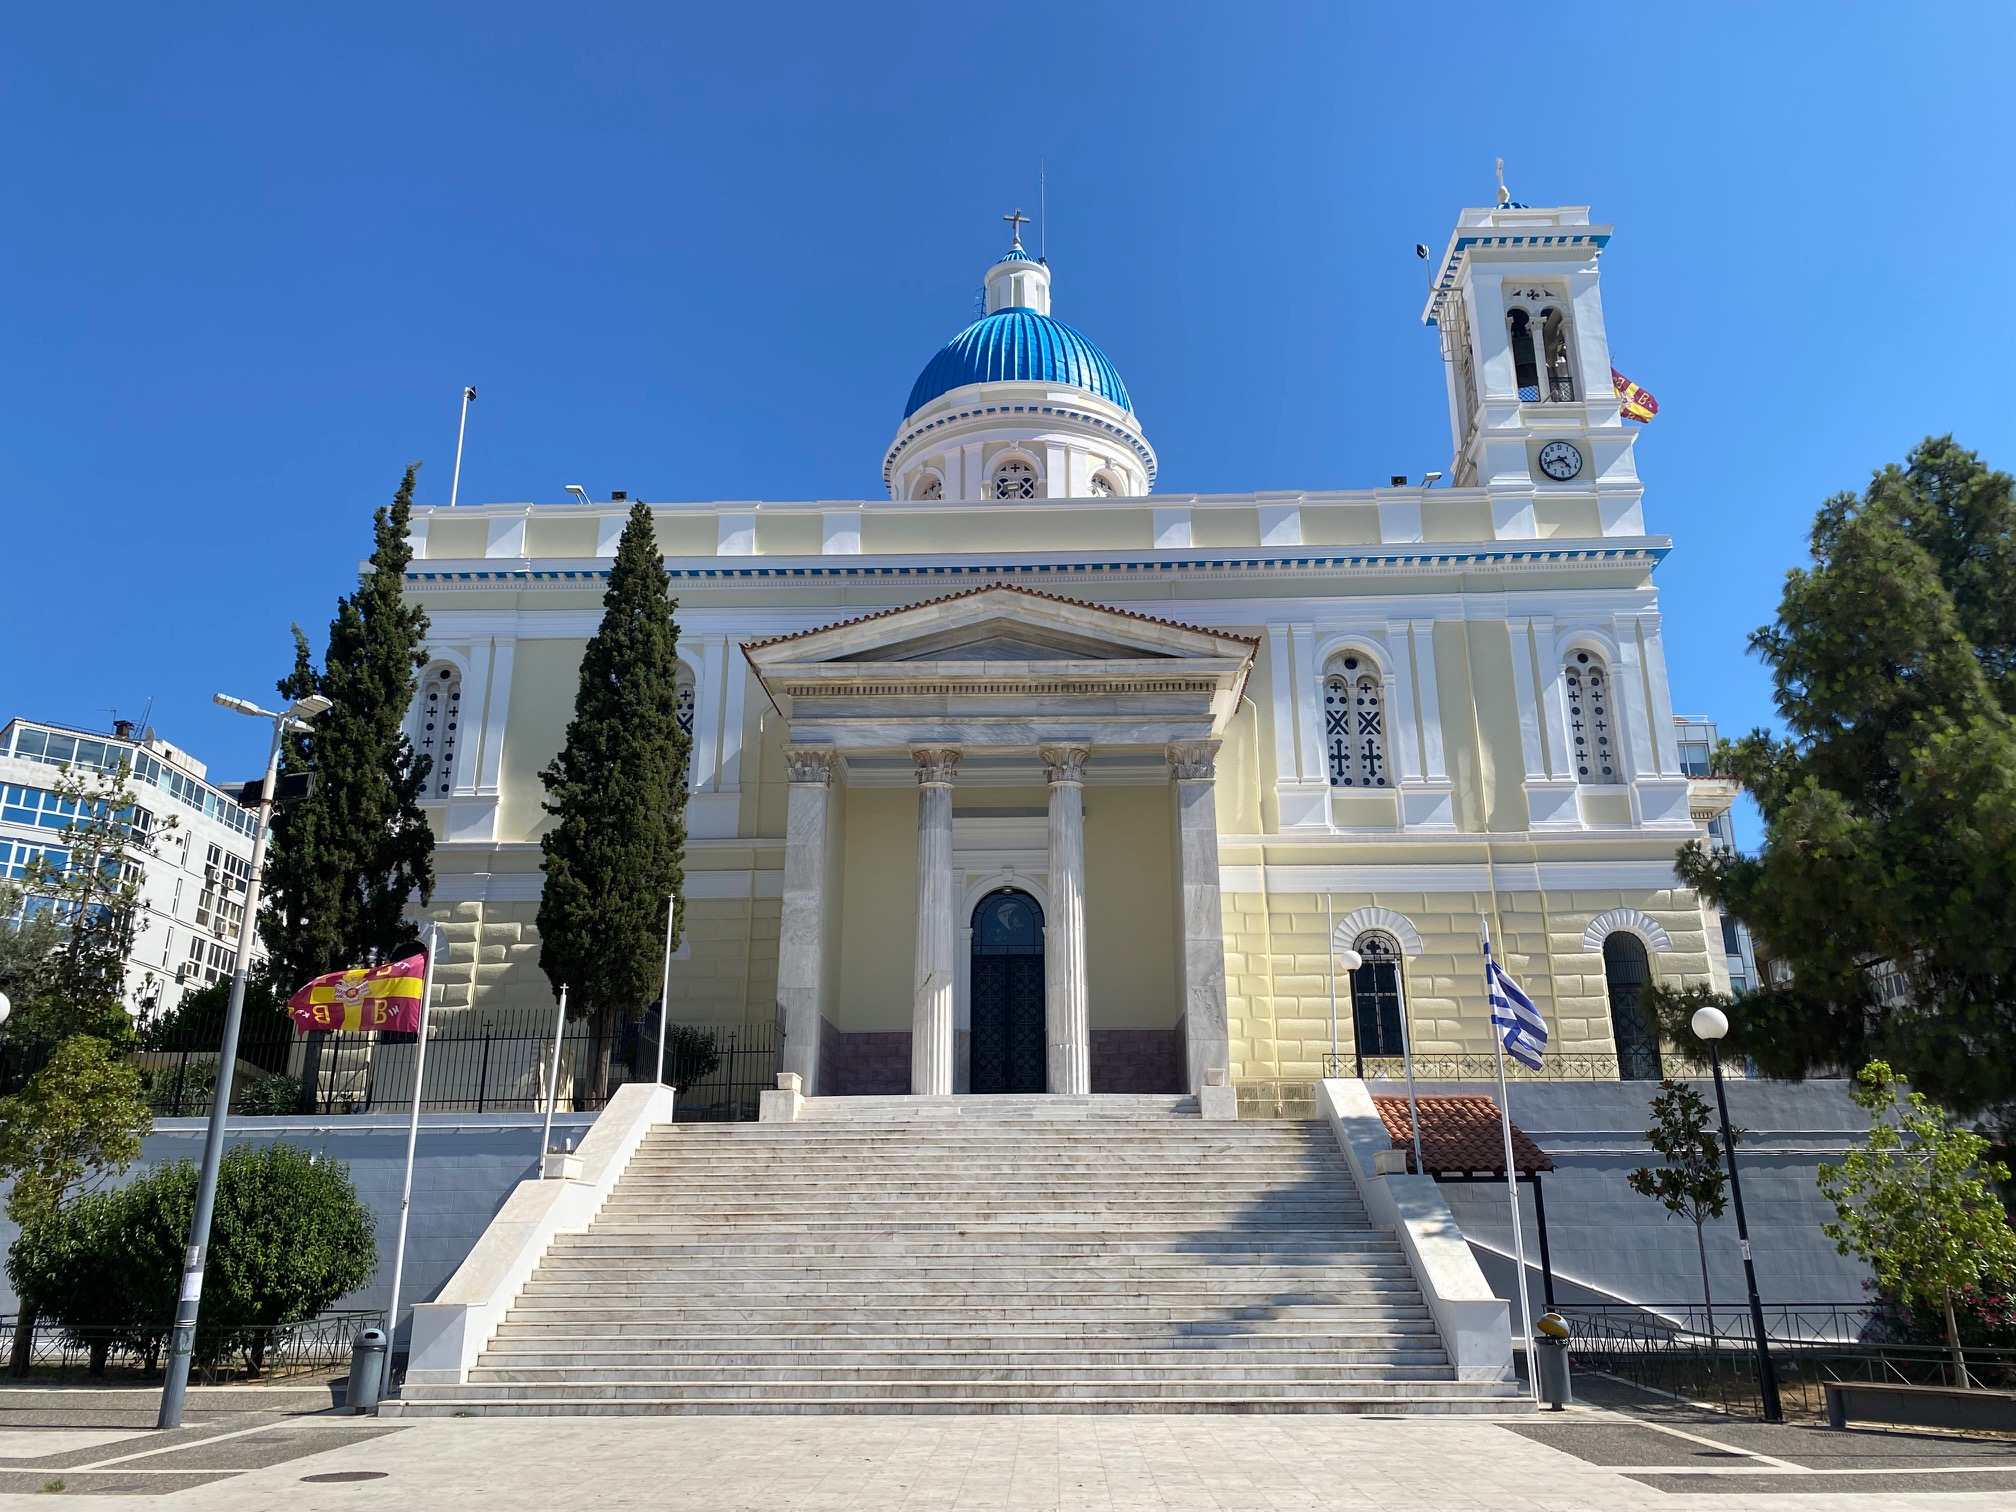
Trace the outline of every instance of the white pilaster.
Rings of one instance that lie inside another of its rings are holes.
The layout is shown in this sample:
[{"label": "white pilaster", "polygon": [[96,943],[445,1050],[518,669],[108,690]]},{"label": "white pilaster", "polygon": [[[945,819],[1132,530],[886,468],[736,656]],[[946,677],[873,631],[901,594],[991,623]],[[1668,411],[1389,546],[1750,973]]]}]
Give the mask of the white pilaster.
[{"label": "white pilaster", "polygon": [[951,1095],[955,1042],[955,940],[952,805],[952,781],[963,751],[953,746],[912,747],[919,788],[917,922],[913,1004],[912,1059],[912,1095]]},{"label": "white pilaster", "polygon": [[1084,907],[1083,775],[1090,748],[1082,745],[1054,745],[1040,749],[1049,786],[1048,871],[1049,901],[1045,930],[1047,1088],[1052,1094],[1089,1094],[1089,1028]]},{"label": "white pilaster", "polygon": [[1167,747],[1174,801],[1182,939],[1179,948],[1180,986],[1183,994],[1186,1083],[1191,1092],[1201,1094],[1207,1082],[1222,1086],[1228,1081],[1230,1059],[1217,820],[1215,806],[1215,758],[1219,741],[1173,741]]},{"label": "white pilaster", "polygon": [[783,1039],[778,1052],[778,1069],[798,1074],[809,1093],[819,1094],[819,1058],[826,948],[824,900],[829,793],[836,757],[832,747],[787,747],[785,754],[789,784],[786,821],[785,870],[781,906],[777,992]]}]

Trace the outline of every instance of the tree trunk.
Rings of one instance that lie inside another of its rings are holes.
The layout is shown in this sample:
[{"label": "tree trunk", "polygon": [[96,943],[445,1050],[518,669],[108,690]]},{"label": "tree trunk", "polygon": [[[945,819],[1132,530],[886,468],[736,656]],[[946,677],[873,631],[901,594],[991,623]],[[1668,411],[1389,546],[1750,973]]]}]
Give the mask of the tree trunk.
[{"label": "tree trunk", "polygon": [[1716,1347],[1716,1334],[1708,1267],[1705,1256],[1705,1242],[1702,1220],[1696,1220],[1697,1246],[1702,1277],[1707,1326],[1712,1348]]},{"label": "tree trunk", "polygon": [[1948,1341],[1956,1372],[1957,1385],[1962,1389],[1971,1389],[1972,1385],[1968,1372],[1958,1331],[1956,1317],[1949,1289],[1942,1294],[1944,1317]]},{"label": "tree trunk", "polygon": [[599,1008],[591,1015],[592,1033],[585,1100],[590,1108],[598,1110],[606,1105],[609,1081],[610,1057],[613,1046],[612,1023],[615,1013],[612,1008]]},{"label": "tree trunk", "polygon": [[32,1356],[32,1342],[37,1319],[37,1311],[31,1303],[24,1300],[20,1304],[10,1357],[9,1374],[15,1377],[26,1377],[29,1373]]},{"label": "tree trunk", "polygon": [[88,1374],[94,1378],[101,1378],[105,1376],[110,1346],[110,1340],[101,1338],[92,1340],[89,1345],[89,1357]]}]

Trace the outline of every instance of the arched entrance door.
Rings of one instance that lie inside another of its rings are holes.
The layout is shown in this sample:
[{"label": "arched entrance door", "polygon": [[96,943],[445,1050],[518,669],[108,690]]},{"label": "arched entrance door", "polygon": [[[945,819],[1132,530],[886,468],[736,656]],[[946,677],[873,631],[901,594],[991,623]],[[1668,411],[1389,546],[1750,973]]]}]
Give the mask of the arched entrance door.
[{"label": "arched entrance door", "polygon": [[972,916],[970,1055],[970,1090],[974,1093],[1041,1093],[1046,1091],[1045,988],[1042,911],[1034,898],[1019,890],[1001,889],[982,898]]}]

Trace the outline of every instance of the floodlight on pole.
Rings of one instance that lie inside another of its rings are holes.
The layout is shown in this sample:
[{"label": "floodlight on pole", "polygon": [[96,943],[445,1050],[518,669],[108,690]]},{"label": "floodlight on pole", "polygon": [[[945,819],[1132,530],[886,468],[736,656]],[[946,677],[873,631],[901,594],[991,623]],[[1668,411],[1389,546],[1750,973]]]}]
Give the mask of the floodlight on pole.
[{"label": "floodlight on pole", "polygon": [[1714,1006],[1705,1006],[1694,1014],[1690,1022],[1694,1034],[1708,1046],[1732,1199],[1746,1279],[1757,1358],[1757,1372],[1764,1420],[1773,1424],[1784,1421],[1778,1387],[1769,1352],[1768,1337],[1759,1294],[1734,1149],[1719,1054],[1719,1042],[1727,1035],[1730,1025],[1726,1014]]},{"label": "floodlight on pole", "polygon": [[565,491],[577,497],[580,503],[585,505],[591,502],[588,493],[581,485],[571,484],[565,486]]},{"label": "floodlight on pole", "polygon": [[474,386],[464,385],[455,462],[451,485],[450,509],[455,507],[459,493],[459,476],[462,463],[464,439],[466,435],[466,424],[469,405],[477,398],[477,391]]}]

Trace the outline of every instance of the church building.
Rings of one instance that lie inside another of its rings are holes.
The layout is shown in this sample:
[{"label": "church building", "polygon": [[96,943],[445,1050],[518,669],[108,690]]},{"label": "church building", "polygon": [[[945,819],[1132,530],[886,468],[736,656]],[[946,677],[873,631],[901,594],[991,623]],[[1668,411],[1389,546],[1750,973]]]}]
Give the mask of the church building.
[{"label": "church building", "polygon": [[[1404,1041],[1431,1076],[1493,1074],[1479,929],[1548,1019],[1548,1056],[1594,1077],[1657,1077],[1663,1050],[1637,999],[1643,982],[1729,986],[1719,919],[1673,876],[1674,853],[1708,818],[1677,751],[1654,573],[1671,542],[1647,529],[1630,424],[1618,412],[1602,307],[1600,258],[1611,232],[1582,209],[1506,203],[1465,211],[1431,269],[1422,360],[1444,365],[1454,454],[1444,476],[1341,490],[1180,496],[1157,492],[1158,454],[1114,362],[1053,310],[1052,269],[1014,242],[986,272],[985,314],[925,360],[882,458],[877,499],[653,504],[677,608],[692,753],[684,933],[671,968],[672,1021],[772,1029],[778,1065],[812,1093],[1179,1092],[1231,1085],[1249,1109],[1324,1076],[1397,1075]],[[607,502],[416,509],[408,590],[430,615],[431,649],[412,733],[437,762],[426,799],[439,837],[434,912],[451,942],[443,1004],[534,1035],[553,1007],[536,955],[544,766],[560,747],[627,503]]]}]

